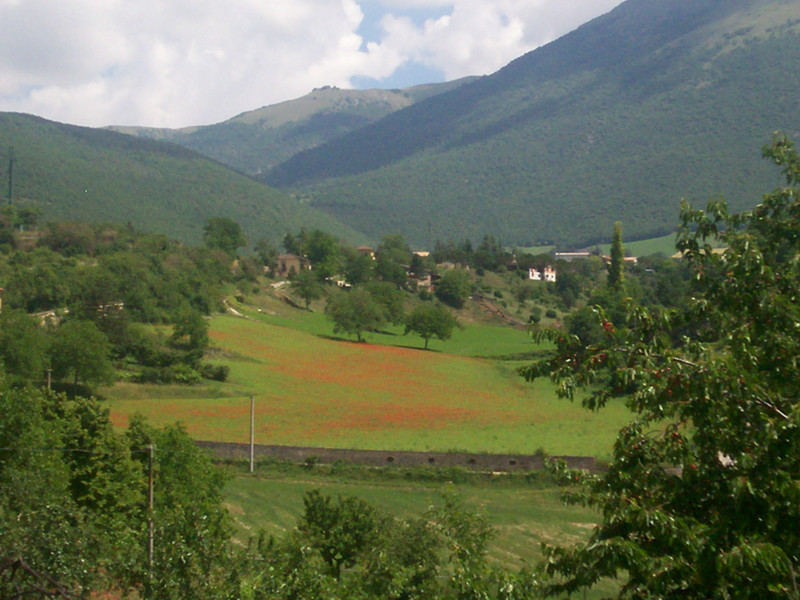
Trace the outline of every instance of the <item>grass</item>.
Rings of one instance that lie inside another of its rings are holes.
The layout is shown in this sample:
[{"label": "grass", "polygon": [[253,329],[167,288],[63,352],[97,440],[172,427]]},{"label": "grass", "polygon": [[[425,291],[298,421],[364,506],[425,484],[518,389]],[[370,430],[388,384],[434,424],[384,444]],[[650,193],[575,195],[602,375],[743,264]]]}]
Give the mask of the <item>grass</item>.
[{"label": "grass", "polygon": [[[627,255],[632,256],[646,256],[660,253],[666,256],[673,256],[676,252],[675,244],[676,234],[672,233],[664,236],[636,241],[628,242],[624,242],[624,247]],[[610,251],[610,244],[602,244],[598,246],[602,252],[607,255]]]},{"label": "grass", "polygon": [[[288,317],[263,313],[256,319],[220,315],[212,318],[210,334],[214,345],[213,361],[230,367],[229,382],[188,387],[121,384],[105,391],[114,424],[124,426],[132,413],[141,413],[156,425],[180,420],[195,439],[246,442],[249,438],[249,396],[256,396],[256,440],[260,443],[365,449],[534,453],[541,448],[550,453],[607,457],[619,428],[628,420],[628,412],[621,404],[612,405],[600,413],[591,413],[577,405],[557,398],[550,382],[525,383],[513,370],[520,362],[492,360],[398,346],[355,343],[328,337],[332,332],[314,323],[320,316],[309,313],[299,327],[291,328],[268,322],[271,318],[280,322]],[[522,331],[472,326],[458,333],[465,338],[458,344],[463,352],[532,351],[532,344]],[[316,327],[321,336],[308,333]]]},{"label": "grass", "polygon": [[[596,522],[597,515],[585,507],[564,505],[561,499],[562,488],[558,487],[545,476],[499,476],[470,474],[454,470],[422,469],[372,469],[345,467],[342,473],[336,465],[329,469],[292,467],[288,470],[275,463],[261,463],[253,476],[235,470],[226,488],[226,505],[234,521],[236,541],[242,543],[262,529],[278,538],[294,528],[303,506],[302,497],[310,489],[319,489],[324,494],[358,497],[399,518],[421,516],[430,506],[441,506],[443,494],[454,495],[466,510],[482,515],[493,528],[494,535],[489,548],[489,559],[513,570],[533,565],[542,558],[541,543],[568,544],[584,540]],[[598,595],[611,593],[613,587],[607,583],[596,591]]]}]

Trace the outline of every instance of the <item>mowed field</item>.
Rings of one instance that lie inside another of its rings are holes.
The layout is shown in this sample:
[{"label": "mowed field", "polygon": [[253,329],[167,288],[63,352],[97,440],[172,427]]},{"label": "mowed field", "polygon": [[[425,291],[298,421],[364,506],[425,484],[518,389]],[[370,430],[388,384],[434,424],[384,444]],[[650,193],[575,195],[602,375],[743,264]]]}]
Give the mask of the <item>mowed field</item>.
[{"label": "mowed field", "polygon": [[527,353],[537,350],[525,331],[474,324],[457,331],[446,344],[432,339],[430,351],[423,351],[421,339],[396,333],[368,334],[369,343],[360,344],[333,336],[332,327],[321,314],[295,310],[289,312],[247,310],[242,316],[218,315],[210,320],[211,361],[231,367],[227,383],[205,383],[193,386],[163,386],[122,383],[103,391],[115,425],[124,426],[132,414],[141,413],[154,424],[181,421],[195,440],[248,442],[250,395],[255,397],[256,443],[366,449],[532,453],[540,449],[552,454],[608,456],[616,433],[630,415],[622,405],[611,405],[598,414],[584,410],[579,404],[557,399],[549,381],[525,382],[515,371],[520,361],[489,358]]},{"label": "mowed field", "polygon": [[518,476],[476,475],[472,476],[455,473],[456,481],[446,481],[447,472],[441,472],[439,481],[417,480],[419,473],[388,471],[379,476],[365,479],[355,470],[344,476],[318,470],[284,473],[268,464],[257,467],[255,475],[235,474],[227,485],[226,504],[235,525],[237,541],[243,544],[260,529],[279,538],[295,528],[303,507],[303,495],[313,488],[329,496],[352,496],[360,498],[397,518],[419,517],[432,507],[442,506],[445,495],[455,498],[465,511],[483,516],[494,528],[489,550],[491,559],[512,569],[531,565],[542,558],[541,543],[573,543],[583,539],[595,524],[596,514],[585,507],[564,504],[560,498],[564,490],[543,477],[529,480]]}]

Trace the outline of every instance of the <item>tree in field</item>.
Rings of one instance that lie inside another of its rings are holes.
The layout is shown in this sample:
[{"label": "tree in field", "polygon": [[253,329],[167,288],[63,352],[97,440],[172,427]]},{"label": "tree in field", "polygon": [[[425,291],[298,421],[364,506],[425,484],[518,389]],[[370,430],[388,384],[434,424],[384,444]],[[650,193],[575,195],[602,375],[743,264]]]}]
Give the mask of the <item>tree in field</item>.
[{"label": "tree in field", "polygon": [[308,310],[311,301],[320,298],[323,293],[322,285],[313,271],[309,269],[301,269],[300,272],[293,274],[291,281],[291,289],[296,293],[304,300],[306,310]]},{"label": "tree in field", "polygon": [[[571,500],[596,507],[602,519],[588,541],[577,546],[547,548],[544,568],[550,577],[545,592],[558,598],[595,584],[602,577],[618,578],[621,598],[800,598],[800,293],[800,158],[789,140],[778,135],[763,153],[783,169],[787,185],[768,194],[753,211],[730,215],[723,201],[710,202],[705,212],[683,205],[677,243],[694,277],[694,290],[687,306],[675,309],[628,307],[625,327],[615,327],[598,308],[595,314],[604,336],[588,347],[564,333],[539,331],[537,337],[555,342],[557,350],[553,358],[521,369],[527,379],[550,374],[561,395],[572,398],[579,387],[589,390],[583,401],[588,408],[600,409],[615,397],[624,397],[636,418],[620,432],[607,473],[594,476],[568,473],[586,484]],[[727,248],[723,254],[713,253],[711,242],[721,241]]]},{"label": "tree in field", "polygon": [[317,490],[312,490],[303,497],[304,512],[298,523],[298,530],[308,544],[318,551],[329,570],[330,575],[339,581],[342,567],[351,567],[356,563],[356,558],[370,546],[378,535],[379,518],[374,508],[361,499],[339,496],[335,502],[332,497],[323,495]]},{"label": "tree in field", "polygon": [[439,300],[452,307],[458,309],[463,307],[466,300],[469,296],[471,289],[469,278],[466,272],[459,269],[448,271],[436,282],[434,293]]},{"label": "tree in field", "polygon": [[622,227],[621,222],[617,221],[614,225],[610,253],[610,263],[608,269],[608,286],[617,290],[623,286],[624,278],[624,250],[622,240]]},{"label": "tree in field", "polygon": [[226,217],[215,217],[208,220],[204,228],[202,236],[203,242],[208,248],[221,250],[230,256],[234,256],[239,248],[245,246],[247,242],[239,224],[232,220]]},{"label": "tree in field", "polygon": [[72,378],[73,384],[83,383],[89,385],[113,382],[113,369],[109,358],[110,348],[107,337],[90,321],[72,319],[64,322],[54,331],[50,352],[53,375],[58,379]]},{"label": "tree in field", "polygon": [[457,325],[457,321],[443,305],[433,302],[422,302],[407,317],[405,333],[414,332],[424,339],[424,348],[428,349],[429,340],[434,337],[442,341],[450,339],[453,330]]},{"label": "tree in field", "polygon": [[364,342],[363,333],[367,331],[375,331],[386,322],[386,316],[383,307],[373,299],[369,292],[362,288],[354,288],[348,292],[341,292],[332,296],[326,304],[325,313],[334,323],[334,333],[342,332],[356,336],[358,342]]}]

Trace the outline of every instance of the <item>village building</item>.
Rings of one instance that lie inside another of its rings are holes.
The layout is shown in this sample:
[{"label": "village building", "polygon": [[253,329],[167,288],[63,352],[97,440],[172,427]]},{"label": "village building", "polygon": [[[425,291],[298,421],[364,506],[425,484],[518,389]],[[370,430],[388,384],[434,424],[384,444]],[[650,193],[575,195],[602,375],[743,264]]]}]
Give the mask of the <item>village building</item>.
[{"label": "village building", "polygon": [[[626,256],[622,259],[624,264],[630,264],[634,265],[638,264],[638,258],[631,256]],[[606,264],[611,264],[611,257],[606,255],[601,255],[602,261]]]},{"label": "village building", "polygon": [[310,263],[306,258],[291,254],[282,254],[277,257],[276,266],[276,274],[282,277],[287,277],[293,274],[297,273],[301,270],[310,269]]},{"label": "village building", "polygon": [[358,246],[355,250],[362,254],[369,257],[374,260],[375,258],[375,252],[371,247],[367,246]]},{"label": "village building", "polygon": [[536,281],[543,281],[552,283],[556,283],[556,271],[553,267],[549,266],[545,266],[543,270],[541,270],[534,268],[529,268],[529,279]]},{"label": "village building", "polygon": [[555,252],[554,255],[556,260],[563,260],[567,262],[578,259],[587,259],[591,257],[594,253],[587,251],[578,251],[576,252]]}]

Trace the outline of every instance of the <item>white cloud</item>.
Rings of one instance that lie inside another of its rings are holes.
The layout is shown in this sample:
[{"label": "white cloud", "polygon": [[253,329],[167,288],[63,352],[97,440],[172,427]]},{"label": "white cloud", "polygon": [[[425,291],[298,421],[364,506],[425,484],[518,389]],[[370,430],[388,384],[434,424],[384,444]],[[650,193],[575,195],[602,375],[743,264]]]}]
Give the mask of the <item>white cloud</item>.
[{"label": "white cloud", "polygon": [[[266,0],[59,0],[0,0],[0,110],[21,110],[61,121],[98,126],[114,123],[159,126],[180,126],[220,121],[246,110],[300,96],[321,85],[350,86],[355,76],[383,80],[401,66],[413,62],[444,73],[449,78],[492,72],[520,55],[618,4],[620,0],[411,0],[294,0],[285,3]],[[384,10],[381,39],[365,43],[359,33],[366,5]],[[420,19],[428,10],[432,18]]]}]

